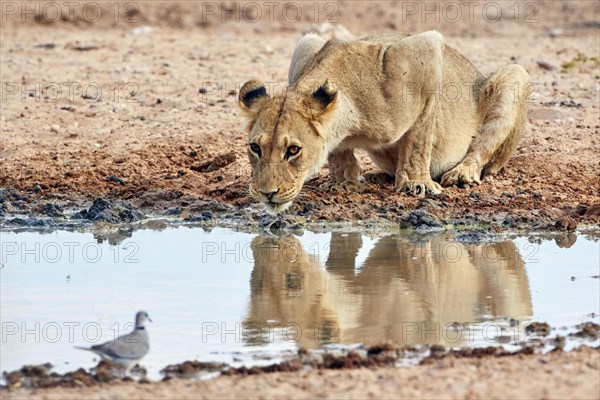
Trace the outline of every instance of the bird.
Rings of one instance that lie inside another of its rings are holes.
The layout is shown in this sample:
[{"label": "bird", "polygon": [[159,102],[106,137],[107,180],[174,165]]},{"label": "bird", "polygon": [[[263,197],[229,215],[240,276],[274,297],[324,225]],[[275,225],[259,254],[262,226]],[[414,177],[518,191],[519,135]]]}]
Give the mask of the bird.
[{"label": "bird", "polygon": [[117,365],[124,371],[125,376],[128,376],[131,369],[149,352],[149,337],[145,325],[146,321],[152,322],[146,311],[138,311],[135,317],[135,326],[133,331],[127,334],[120,336],[114,340],[101,344],[95,345],[91,347],[85,347],[75,346],[75,348],[93,352],[97,354],[104,360]]}]

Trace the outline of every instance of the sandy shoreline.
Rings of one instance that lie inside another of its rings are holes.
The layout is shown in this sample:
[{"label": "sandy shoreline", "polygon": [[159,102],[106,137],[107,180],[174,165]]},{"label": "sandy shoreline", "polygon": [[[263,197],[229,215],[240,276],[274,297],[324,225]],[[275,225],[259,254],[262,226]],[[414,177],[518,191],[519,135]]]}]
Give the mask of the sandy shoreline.
[{"label": "sandy shoreline", "polygon": [[0,394],[5,400],[20,399],[118,399],[135,398],[144,399],[167,398],[190,399],[239,398],[369,398],[388,399],[405,398],[474,399],[479,398],[502,399],[510,398],[523,399],[598,399],[600,391],[600,351],[585,346],[570,352],[555,351],[545,355],[522,355],[503,357],[463,358],[446,358],[423,365],[406,368],[388,368],[308,371],[300,372],[280,372],[248,376],[227,376],[205,381],[173,379],[167,381],[147,383],[126,382],[73,389],[59,388],[35,390],[2,390]]}]

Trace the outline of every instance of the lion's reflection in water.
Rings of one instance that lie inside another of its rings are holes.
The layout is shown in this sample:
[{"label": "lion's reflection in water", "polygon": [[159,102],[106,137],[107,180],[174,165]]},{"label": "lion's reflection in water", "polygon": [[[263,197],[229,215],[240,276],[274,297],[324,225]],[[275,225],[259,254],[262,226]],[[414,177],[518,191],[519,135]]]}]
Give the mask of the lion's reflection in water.
[{"label": "lion's reflection in water", "polygon": [[[313,347],[330,342],[374,344],[389,341],[405,344],[428,343],[440,343],[446,345],[460,345],[472,339],[472,333],[466,333],[464,327],[496,319],[527,320],[533,313],[528,280],[523,261],[513,241],[495,243],[465,244],[450,241],[443,235],[414,240],[403,236],[393,235],[380,238],[361,265],[356,265],[357,255],[362,245],[361,234],[332,233],[329,254],[325,266],[293,236],[278,237],[258,236],[252,241],[252,250],[255,262],[251,278],[251,298],[246,327],[264,329],[265,325],[283,327],[286,338],[293,340],[301,347]],[[256,343],[260,335],[248,335],[246,339],[249,344]],[[459,325],[464,328],[459,331],[452,329]]]}]

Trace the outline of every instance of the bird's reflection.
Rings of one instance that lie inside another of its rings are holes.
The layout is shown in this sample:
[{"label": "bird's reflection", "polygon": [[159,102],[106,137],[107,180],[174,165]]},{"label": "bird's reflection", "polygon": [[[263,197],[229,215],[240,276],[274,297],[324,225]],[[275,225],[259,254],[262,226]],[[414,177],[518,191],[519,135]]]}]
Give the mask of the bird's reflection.
[{"label": "bird's reflection", "polygon": [[251,278],[251,300],[246,322],[248,326],[260,327],[269,321],[276,321],[279,326],[293,328],[296,333],[286,333],[303,347],[314,347],[327,342],[375,344],[390,341],[406,344],[425,343],[457,344],[444,335],[444,328],[455,323],[462,325],[499,318],[525,319],[533,315],[528,281],[523,261],[513,241],[479,244],[464,244],[450,241],[443,235],[416,241],[403,236],[393,235],[380,238],[361,265],[356,265],[356,258],[362,246],[362,236],[356,233],[346,234],[332,233],[329,254],[325,265],[320,264],[311,245],[306,248],[293,236],[278,237],[258,236],[252,241],[252,250],[255,262]]}]

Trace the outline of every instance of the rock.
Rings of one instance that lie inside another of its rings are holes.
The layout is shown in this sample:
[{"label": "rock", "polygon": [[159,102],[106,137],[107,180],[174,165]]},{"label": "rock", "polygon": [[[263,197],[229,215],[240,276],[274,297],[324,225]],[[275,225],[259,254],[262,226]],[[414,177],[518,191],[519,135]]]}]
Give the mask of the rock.
[{"label": "rock", "polygon": [[143,26],[138,27],[131,29],[131,33],[136,36],[149,34],[154,33],[158,30],[156,28],[152,26],[145,25]]},{"label": "rock", "polygon": [[214,362],[187,361],[180,364],[169,365],[160,371],[165,377],[171,378],[175,377],[180,378],[197,378],[201,372],[212,372],[221,371],[229,369],[229,366],[226,364]]},{"label": "rock", "polygon": [[42,189],[40,185],[35,185],[32,189],[33,192],[35,193],[39,193],[43,190]]},{"label": "rock", "polygon": [[122,179],[118,177],[114,176],[109,176],[105,179],[110,182],[114,182],[118,183],[122,185],[126,185],[125,181]]},{"label": "rock", "polygon": [[319,209],[318,205],[314,203],[306,203],[303,205],[303,209],[298,211],[297,214],[303,216],[307,217],[311,215],[315,209]]},{"label": "rock", "polygon": [[413,210],[406,213],[399,219],[400,226],[403,228],[409,228],[411,227],[421,232],[429,232],[445,230],[442,224],[437,217],[423,209],[416,209],[418,210]]},{"label": "rock", "polygon": [[54,43],[42,43],[34,46],[34,48],[45,49],[52,49],[56,48],[56,44]]},{"label": "rock", "polygon": [[538,66],[543,69],[549,71],[553,71],[557,70],[557,67],[547,62],[542,60],[538,60],[537,63]]},{"label": "rock", "polygon": [[167,216],[177,216],[181,214],[182,212],[181,208],[177,207],[173,207],[169,208],[162,213],[162,215]]},{"label": "rock", "polygon": [[60,130],[60,126],[56,124],[52,124],[50,127],[51,132],[58,133]]},{"label": "rock", "polygon": [[568,216],[562,216],[555,224],[555,228],[562,231],[572,231],[576,229],[578,224],[577,221],[572,218]]},{"label": "rock", "polygon": [[545,322],[532,322],[525,327],[525,332],[528,336],[534,333],[542,336],[546,336],[550,334],[551,329],[549,324]]},{"label": "rock", "polygon": [[28,197],[22,194],[18,191],[16,189],[0,188],[0,216],[4,217],[8,211],[9,207],[17,210],[21,213],[28,209]]},{"label": "rock", "polygon": [[46,219],[42,219],[30,217],[28,218],[14,218],[8,221],[8,224],[11,225],[22,227],[32,228],[51,227],[55,225],[53,221]]},{"label": "rock", "polygon": [[101,198],[97,198],[88,210],[82,210],[72,216],[71,219],[83,219],[91,221],[102,221],[115,224],[136,222],[145,218],[144,214],[140,211],[136,209],[130,204],[121,200],[117,200],[110,202]]},{"label": "rock", "polygon": [[589,206],[586,205],[580,204],[577,209],[578,214],[587,218],[596,218],[600,217],[600,204],[593,204]]},{"label": "rock", "polygon": [[210,220],[213,219],[213,213],[210,211],[204,211],[200,213],[200,214],[184,218],[184,222],[205,222]]},{"label": "rock", "polygon": [[27,196],[22,194],[18,191],[15,189],[4,188],[0,188],[0,202],[4,202],[9,200],[18,201],[25,201],[29,200]]},{"label": "rock", "polygon": [[423,198],[420,202],[417,208],[421,209],[422,208],[437,208],[439,207],[441,203],[438,201],[428,198]]},{"label": "rock", "polygon": [[550,29],[549,34],[550,37],[552,38],[560,36],[564,34],[564,29],[560,28],[552,28],[554,29]]},{"label": "rock", "polygon": [[592,340],[597,340],[600,335],[600,325],[596,323],[589,321],[591,322],[584,322],[576,327],[581,330],[569,336],[572,336]]},{"label": "rock", "polygon": [[89,51],[96,50],[100,47],[92,45],[91,45],[74,45],[69,46],[72,50],[81,52],[85,52]]},{"label": "rock", "polygon": [[218,170],[230,164],[236,160],[236,156],[234,152],[230,152],[223,154],[219,155],[212,160],[197,164],[191,165],[190,169],[197,172],[206,173]]},{"label": "rock", "polygon": [[485,241],[489,241],[497,238],[498,236],[482,228],[472,228],[458,233],[456,238],[458,242],[465,243],[479,243]]},{"label": "rock", "polygon": [[56,205],[52,203],[46,203],[43,207],[41,211],[41,214],[51,217],[63,217],[63,211],[61,207]]},{"label": "rock", "polygon": [[283,218],[278,216],[268,214],[268,215],[263,216],[259,222],[259,226],[270,231],[274,233],[281,230],[285,229],[289,225],[289,221],[287,221]]},{"label": "rock", "polygon": [[569,99],[567,100],[562,100],[559,102],[559,106],[561,107],[572,108],[582,108],[582,104],[580,103],[575,102],[573,99]]}]

